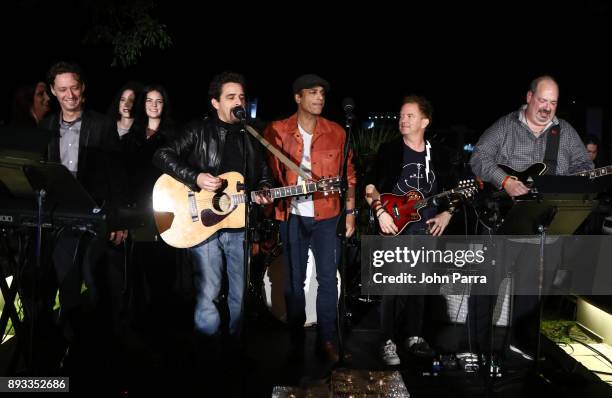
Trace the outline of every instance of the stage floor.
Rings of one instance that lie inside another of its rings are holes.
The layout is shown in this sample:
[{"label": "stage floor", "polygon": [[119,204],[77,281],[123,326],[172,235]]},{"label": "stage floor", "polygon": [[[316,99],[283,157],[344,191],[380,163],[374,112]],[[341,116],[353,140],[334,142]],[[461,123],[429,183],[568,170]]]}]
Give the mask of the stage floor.
[{"label": "stage floor", "polygon": [[[125,396],[138,393],[169,392],[201,397],[270,397],[274,386],[307,386],[329,382],[332,365],[318,358],[314,352],[316,332],[314,327],[306,328],[304,350],[293,351],[286,328],[265,309],[251,311],[245,331],[244,346],[242,350],[231,341],[204,341],[196,337],[192,331],[192,302],[178,299],[168,301],[168,305],[130,325],[113,331],[106,327],[101,327],[98,318],[84,315],[82,325],[83,337],[72,347],[61,368],[49,369],[44,374],[69,375],[71,391],[96,392]],[[352,369],[383,370],[396,370],[400,372],[411,397],[508,397],[540,395],[562,397],[585,396],[584,391],[599,391],[587,396],[603,396],[612,389],[588,389],[596,381],[583,379],[575,375],[568,378],[564,367],[549,361],[542,367],[551,383],[545,382],[529,371],[532,363],[515,354],[502,364],[502,378],[488,379],[485,372],[467,373],[459,369],[452,370],[442,369],[437,376],[431,376],[432,364],[400,352],[401,365],[387,368],[379,358],[378,305],[374,303],[354,303],[352,307],[352,322],[345,338],[346,362],[341,366]],[[430,344],[443,354],[469,350],[466,326],[461,324],[430,323],[427,332]],[[48,353],[44,354],[47,363],[52,363],[51,357],[59,353],[52,346],[60,340],[49,337]],[[11,339],[0,351],[4,367],[15,339]],[[506,328],[498,328],[495,335],[496,345],[502,346]]]}]

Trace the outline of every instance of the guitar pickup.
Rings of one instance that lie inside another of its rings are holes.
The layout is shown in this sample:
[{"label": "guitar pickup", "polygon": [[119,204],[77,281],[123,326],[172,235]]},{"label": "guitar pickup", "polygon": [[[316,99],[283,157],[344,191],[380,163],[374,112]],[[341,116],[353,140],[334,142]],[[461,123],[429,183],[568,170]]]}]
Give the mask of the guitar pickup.
[{"label": "guitar pickup", "polygon": [[195,194],[193,191],[189,191],[188,194],[188,203],[192,220],[192,222],[197,222],[199,219]]},{"label": "guitar pickup", "polygon": [[399,210],[397,205],[394,205],[393,208],[393,212],[392,210],[393,216],[397,219],[401,218],[400,217]]}]

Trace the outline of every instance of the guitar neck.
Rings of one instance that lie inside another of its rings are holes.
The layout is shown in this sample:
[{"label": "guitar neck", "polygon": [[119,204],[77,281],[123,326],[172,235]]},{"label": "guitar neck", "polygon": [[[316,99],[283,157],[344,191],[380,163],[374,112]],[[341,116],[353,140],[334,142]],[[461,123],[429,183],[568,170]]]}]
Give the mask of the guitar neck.
[{"label": "guitar neck", "polygon": [[588,177],[592,179],[610,174],[612,173],[612,166],[606,166],[599,168],[585,171],[574,174],[574,175],[579,176],[584,176]]},{"label": "guitar neck", "polygon": [[[284,198],[285,197],[306,195],[318,191],[317,183],[313,182],[304,182],[306,183],[296,185],[276,188],[273,188],[266,190],[255,191],[251,192],[251,199],[253,202],[258,194],[263,194],[267,196],[272,199]],[[238,203],[243,203],[245,198],[242,198],[242,201]],[[244,196],[243,194],[238,196]]]},{"label": "guitar neck", "polygon": [[435,199],[443,197],[448,195],[454,192],[454,190],[448,190],[450,191],[445,191],[441,193],[422,199],[415,203],[414,208],[416,209],[420,209],[427,206],[429,203]]},{"label": "guitar neck", "polygon": [[417,210],[427,206],[431,202],[436,199],[452,195],[453,194],[458,193],[463,195],[467,191],[471,188],[462,187],[458,187],[450,190],[445,191],[435,195],[422,199],[415,203],[414,208]]}]

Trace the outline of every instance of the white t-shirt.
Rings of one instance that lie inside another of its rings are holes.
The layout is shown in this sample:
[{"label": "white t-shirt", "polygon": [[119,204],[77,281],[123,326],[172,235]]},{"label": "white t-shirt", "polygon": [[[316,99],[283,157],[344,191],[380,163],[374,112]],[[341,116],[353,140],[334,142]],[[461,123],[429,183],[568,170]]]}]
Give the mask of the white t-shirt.
[{"label": "white t-shirt", "polygon": [[[291,208],[290,213],[307,217],[314,217],[314,204],[312,198],[312,194],[305,196],[294,197],[291,203]],[[303,154],[300,164],[300,168],[306,172],[310,176],[312,176],[311,171],[311,152],[312,134],[307,133],[298,123],[298,127],[304,143]],[[304,181],[302,177],[298,175],[297,185]]]}]

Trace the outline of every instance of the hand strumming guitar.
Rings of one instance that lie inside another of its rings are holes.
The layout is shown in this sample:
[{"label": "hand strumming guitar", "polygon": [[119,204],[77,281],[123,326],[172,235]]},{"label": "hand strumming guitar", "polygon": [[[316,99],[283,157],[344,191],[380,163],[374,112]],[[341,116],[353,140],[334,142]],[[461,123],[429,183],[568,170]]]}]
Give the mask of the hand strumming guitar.
[{"label": "hand strumming guitar", "polygon": [[529,189],[520,181],[512,178],[508,178],[503,184],[503,186],[507,193],[512,197],[524,195],[529,193]]},{"label": "hand strumming guitar", "polygon": [[213,192],[219,189],[222,185],[222,180],[219,178],[212,175],[208,173],[200,173],[197,178],[197,184],[200,188],[210,192]]}]

